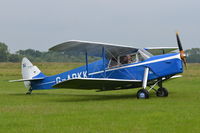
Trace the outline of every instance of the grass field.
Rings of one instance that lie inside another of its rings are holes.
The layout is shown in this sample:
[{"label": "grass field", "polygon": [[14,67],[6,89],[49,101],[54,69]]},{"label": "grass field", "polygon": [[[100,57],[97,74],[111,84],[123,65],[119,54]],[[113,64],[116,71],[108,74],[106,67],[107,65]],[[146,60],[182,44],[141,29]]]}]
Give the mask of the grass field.
[{"label": "grass field", "polygon": [[[189,64],[183,78],[178,79],[167,82],[163,85],[169,90],[169,97],[165,98],[160,98],[155,96],[154,92],[151,92],[151,97],[147,100],[137,100],[136,95],[137,89],[101,92],[77,90],[59,89],[61,90],[47,90],[33,91],[33,95],[25,95],[26,90],[22,83],[8,83],[7,81],[11,79],[17,79],[21,78],[20,64],[8,63],[0,63],[0,129],[0,133],[37,133],[35,132],[42,133],[90,133],[149,133],[195,133],[200,132],[200,64]],[[58,73],[81,65],[82,64],[74,63],[69,64],[65,63],[35,63],[45,74],[50,75]]]}]

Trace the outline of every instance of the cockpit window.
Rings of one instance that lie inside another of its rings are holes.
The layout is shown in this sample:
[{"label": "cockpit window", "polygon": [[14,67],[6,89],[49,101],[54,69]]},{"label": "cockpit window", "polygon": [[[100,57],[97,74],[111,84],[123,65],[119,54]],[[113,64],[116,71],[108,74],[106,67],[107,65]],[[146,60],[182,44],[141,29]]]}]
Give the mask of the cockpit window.
[{"label": "cockpit window", "polygon": [[118,66],[126,64],[135,63],[146,60],[147,59],[151,57],[152,55],[150,53],[143,49],[139,49],[137,52],[125,55],[119,56],[115,58],[114,57],[110,59],[109,68],[112,67]]},{"label": "cockpit window", "polygon": [[131,54],[133,55],[129,55],[130,57],[129,63],[137,62],[137,55],[135,54]]},{"label": "cockpit window", "polygon": [[147,59],[153,56],[153,55],[144,49],[139,49],[138,52],[145,58],[143,59]]},{"label": "cockpit window", "polygon": [[109,66],[112,66],[113,67],[118,65],[118,63],[117,59],[113,57],[114,58],[111,58]]},{"label": "cockpit window", "polygon": [[138,55],[138,61],[144,61],[146,59],[141,55],[142,54],[138,52],[137,57]]},{"label": "cockpit window", "polygon": [[121,64],[128,64],[129,58],[128,60],[128,56],[121,56],[120,59],[119,59]]}]

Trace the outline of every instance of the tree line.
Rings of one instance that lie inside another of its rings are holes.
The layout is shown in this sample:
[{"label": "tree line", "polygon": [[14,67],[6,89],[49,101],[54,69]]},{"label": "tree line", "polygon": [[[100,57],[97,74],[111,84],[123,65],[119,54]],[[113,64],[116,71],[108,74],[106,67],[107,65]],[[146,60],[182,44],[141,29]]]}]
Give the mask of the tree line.
[{"label": "tree line", "polygon": [[185,52],[187,58],[186,58],[188,63],[200,63],[200,48],[190,48],[192,49],[187,49]]},{"label": "tree line", "polygon": [[[50,51],[46,52],[42,52],[38,50],[30,49],[23,50],[19,50],[14,53],[10,53],[8,49],[8,47],[5,43],[1,43],[0,41],[0,62],[21,62],[21,61],[23,57],[27,57],[29,59],[33,62],[73,62],[85,62],[85,57],[81,55],[74,56],[72,55],[66,54],[63,52],[54,52]],[[90,57],[88,58],[89,62],[96,60],[98,58],[92,57]]]},{"label": "tree line", "polygon": [[[24,56],[30,59],[31,61],[36,62],[85,62],[85,57],[80,55],[75,56],[67,54],[66,54],[63,52],[54,52],[50,51],[46,52],[42,52],[38,50],[30,49],[23,50],[19,50],[14,53],[10,53],[8,49],[8,46],[4,43],[0,42],[0,62],[20,62]],[[187,62],[190,63],[200,63],[200,48],[191,48],[193,49],[188,49],[185,51],[187,58]],[[97,59],[99,59],[95,57],[89,57],[89,61],[93,61]]]}]

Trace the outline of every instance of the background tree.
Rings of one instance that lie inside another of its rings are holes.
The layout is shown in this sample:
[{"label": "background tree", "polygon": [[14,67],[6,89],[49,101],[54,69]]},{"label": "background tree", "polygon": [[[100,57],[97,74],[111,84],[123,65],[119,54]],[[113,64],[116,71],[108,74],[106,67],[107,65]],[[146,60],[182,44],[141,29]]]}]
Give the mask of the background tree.
[{"label": "background tree", "polygon": [[8,61],[8,57],[9,53],[8,50],[8,46],[4,43],[0,42],[0,62],[7,62]]},{"label": "background tree", "polygon": [[190,63],[200,63],[200,48],[191,48],[193,49],[189,49],[185,51],[187,58],[187,62]]},{"label": "background tree", "polygon": [[9,54],[8,58],[8,62],[20,62],[22,58],[22,56],[18,54]]}]

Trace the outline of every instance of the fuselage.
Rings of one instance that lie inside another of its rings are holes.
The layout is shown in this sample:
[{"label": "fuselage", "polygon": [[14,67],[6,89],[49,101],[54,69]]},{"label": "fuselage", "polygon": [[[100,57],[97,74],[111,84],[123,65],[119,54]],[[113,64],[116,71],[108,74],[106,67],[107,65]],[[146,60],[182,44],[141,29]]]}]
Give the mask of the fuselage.
[{"label": "fuselage", "polygon": [[[103,64],[103,60],[99,60],[88,64],[88,69],[85,65],[66,72],[51,76],[47,76],[42,80],[35,81],[31,81],[31,85],[33,90],[44,89],[56,89],[51,87],[53,86],[53,85],[66,80],[78,78],[107,78],[116,79],[137,80],[141,80],[143,79],[144,71],[145,67],[148,67],[150,71],[149,70],[148,80],[158,79],[159,78],[177,74],[183,72],[183,68],[182,61],[180,58],[180,54],[178,53],[170,53],[172,54],[168,54],[153,56],[143,61],[122,65],[112,67],[108,68],[109,60],[104,60],[104,66]],[[36,77],[33,78],[37,78],[37,75]]]}]

